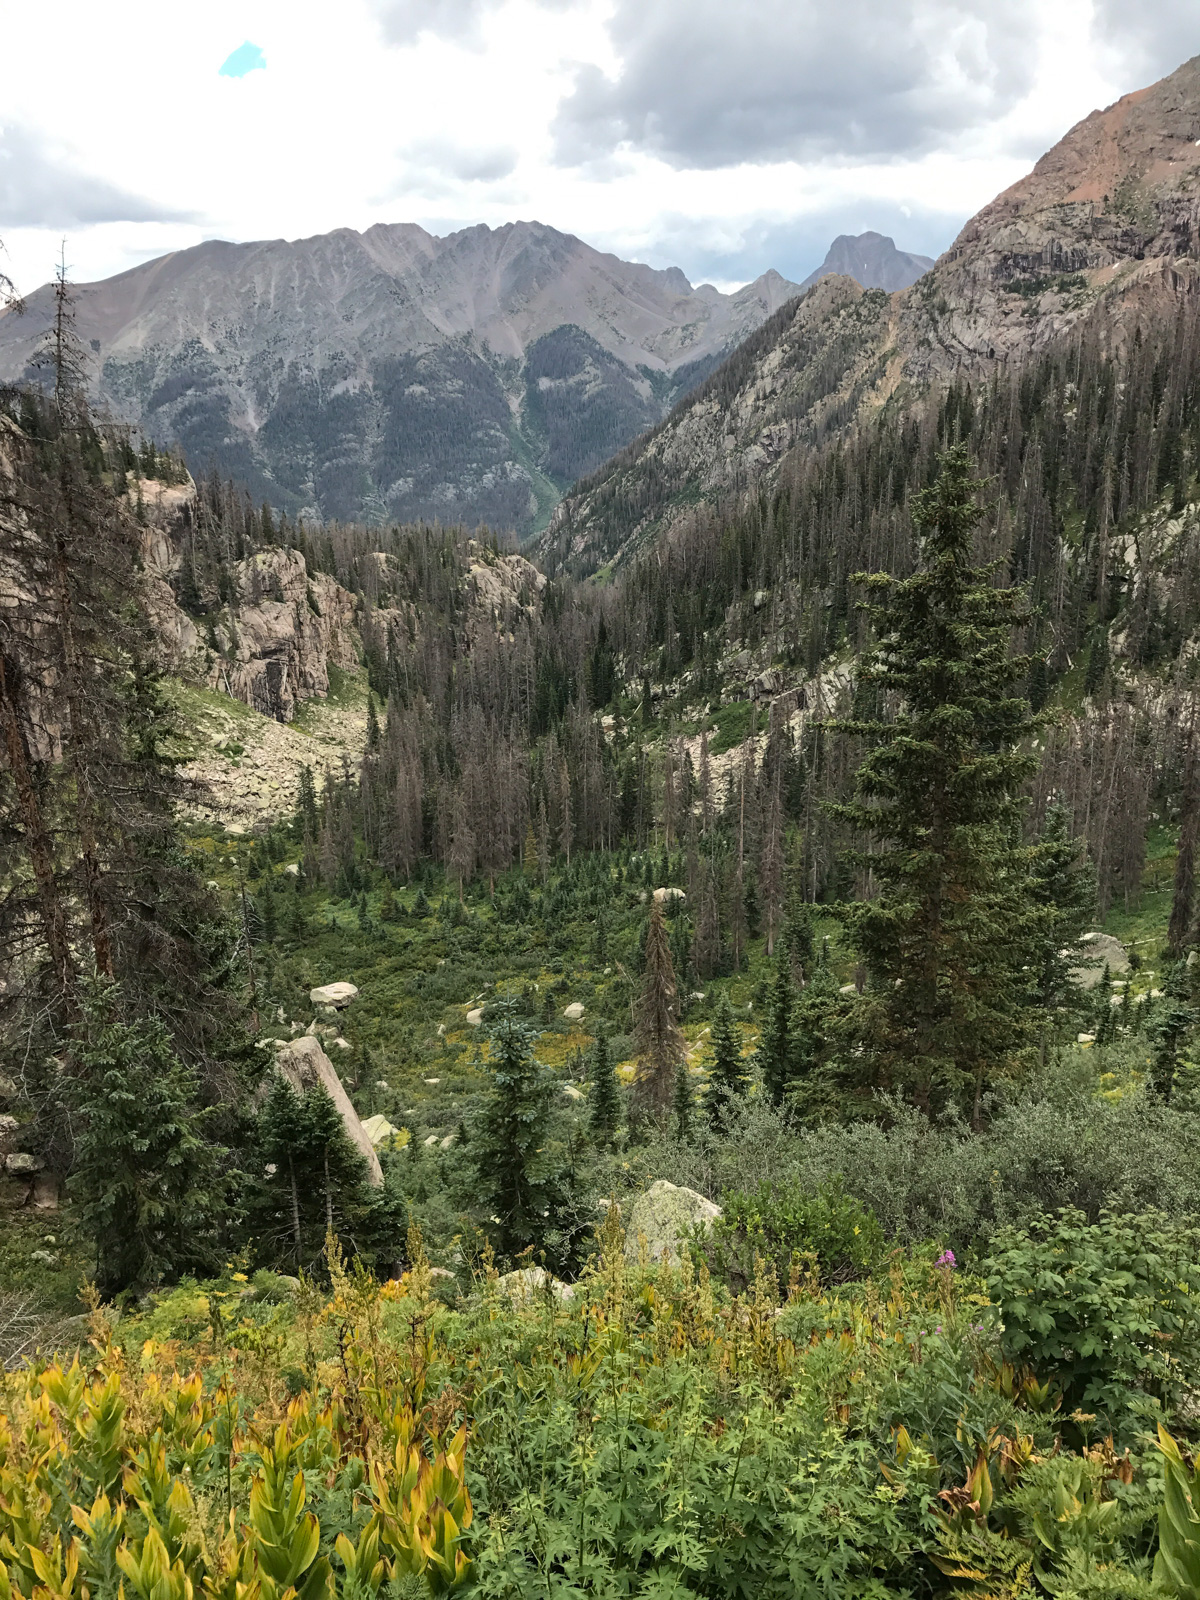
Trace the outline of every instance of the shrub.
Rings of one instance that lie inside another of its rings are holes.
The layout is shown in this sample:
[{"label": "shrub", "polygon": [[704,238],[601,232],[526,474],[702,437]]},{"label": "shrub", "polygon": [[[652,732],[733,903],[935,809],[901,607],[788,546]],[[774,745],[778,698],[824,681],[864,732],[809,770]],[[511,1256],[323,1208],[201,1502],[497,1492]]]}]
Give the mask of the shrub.
[{"label": "shrub", "polygon": [[776,1187],[764,1181],[755,1192],[733,1191],[723,1197],[723,1215],[714,1225],[706,1249],[711,1269],[740,1291],[754,1277],[756,1255],[773,1265],[780,1285],[787,1283],[795,1263],[815,1267],[824,1283],[845,1282],[867,1275],[883,1254],[884,1238],[877,1219],[835,1181],[813,1191],[794,1181]]},{"label": "shrub", "polygon": [[1043,1378],[1054,1376],[1062,1388],[1066,1406],[1104,1414],[1115,1426],[1127,1418],[1138,1390],[1171,1407],[1183,1389],[1183,1374],[1194,1373],[1200,1352],[1200,1305],[1188,1286],[1200,1282],[1200,1229],[1174,1225],[1159,1212],[1125,1217],[1106,1211],[1092,1224],[1076,1209],[1062,1209],[1056,1216],[1036,1219],[1026,1227],[1001,1229],[982,1268],[990,1298],[1001,1312],[1004,1346],[1014,1361],[1030,1364]]}]

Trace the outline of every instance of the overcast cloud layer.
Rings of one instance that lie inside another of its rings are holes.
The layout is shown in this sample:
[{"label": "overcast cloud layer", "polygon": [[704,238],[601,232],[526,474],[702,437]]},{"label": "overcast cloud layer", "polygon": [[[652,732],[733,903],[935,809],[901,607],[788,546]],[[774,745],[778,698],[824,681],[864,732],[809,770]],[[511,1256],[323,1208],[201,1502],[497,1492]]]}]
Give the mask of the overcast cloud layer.
[{"label": "overcast cloud layer", "polygon": [[[693,282],[743,283],[771,266],[797,280],[816,266],[834,234],[876,228],[907,249],[937,255],[971,215],[1088,111],[1168,72],[1200,49],[1200,0],[652,0],[338,0],[211,0],[202,8],[162,7],[158,0],[63,1],[56,13],[55,96],[44,93],[45,27],[32,7],[12,11],[0,60],[0,235],[19,286],[29,290],[50,275],[64,235],[76,278],[87,281],[205,238],[295,237],[383,221],[417,221],[434,232],[534,217],[629,258],[682,267]],[[245,41],[262,51],[266,67],[233,79],[218,69]]]}]

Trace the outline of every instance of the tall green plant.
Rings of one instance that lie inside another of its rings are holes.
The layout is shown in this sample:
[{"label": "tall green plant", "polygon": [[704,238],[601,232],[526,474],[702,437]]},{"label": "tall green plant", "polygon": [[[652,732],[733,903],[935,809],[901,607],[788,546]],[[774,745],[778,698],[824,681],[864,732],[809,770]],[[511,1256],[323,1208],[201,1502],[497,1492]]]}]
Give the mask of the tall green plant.
[{"label": "tall green plant", "polygon": [[965,448],[947,451],[934,486],[913,498],[919,556],[917,570],[904,580],[881,572],[861,578],[875,598],[867,607],[876,641],[859,668],[860,685],[872,688],[883,715],[836,724],[871,747],[858,770],[852,802],[832,809],[869,846],[854,857],[879,887],[877,895],[845,908],[846,927],[868,971],[869,987],[855,1013],[854,1033],[879,1082],[902,1082],[918,1102],[928,1106],[937,1087],[965,1093],[978,1125],[986,1080],[1009,1063],[1026,1036],[1024,967],[1038,920],[1029,882],[1029,853],[1019,842],[1025,783],[1037,761],[1025,745],[1038,723],[1020,689],[1029,661],[1011,651],[1013,631],[1028,615],[1024,590],[997,586],[998,564],[972,565],[972,547],[984,512]]}]

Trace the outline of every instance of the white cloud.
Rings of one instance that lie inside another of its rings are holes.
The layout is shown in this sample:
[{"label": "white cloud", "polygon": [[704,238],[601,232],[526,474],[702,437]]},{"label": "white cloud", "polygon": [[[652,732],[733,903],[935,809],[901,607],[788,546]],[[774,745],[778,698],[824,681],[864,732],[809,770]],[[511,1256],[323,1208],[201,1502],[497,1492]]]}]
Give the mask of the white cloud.
[{"label": "white cloud", "polygon": [[[28,6],[6,17],[0,104],[22,141],[0,185],[0,228],[19,286],[28,290],[51,275],[63,231],[80,281],[207,237],[250,239],[411,220],[441,234],[465,225],[537,218],[628,257],[681,266],[692,280],[750,278],[769,266],[802,278],[837,232],[879,227],[905,248],[934,254],[969,214],[1017,176],[1076,119],[1165,68],[1186,44],[1196,0],[1161,0],[1156,8],[1089,0],[742,0],[483,0],[217,0],[181,11],[152,0],[62,1],[57,16],[54,95],[46,93],[44,21]],[[221,63],[249,38],[270,64],[239,79],[218,76]]]}]

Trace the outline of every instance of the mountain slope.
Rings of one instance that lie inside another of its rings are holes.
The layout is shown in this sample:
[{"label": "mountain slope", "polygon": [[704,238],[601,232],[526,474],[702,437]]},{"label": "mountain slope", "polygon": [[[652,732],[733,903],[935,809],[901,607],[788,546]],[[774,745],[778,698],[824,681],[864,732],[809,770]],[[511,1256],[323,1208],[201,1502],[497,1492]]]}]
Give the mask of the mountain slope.
[{"label": "mountain slope", "polygon": [[787,452],[848,428],[885,405],[898,407],[955,379],[981,380],[1090,326],[1118,352],[1151,319],[1171,315],[1200,284],[1200,56],[1167,78],[1083,119],[1020,181],[978,213],[931,270],[901,294],[864,291],[847,277],[825,277],[780,312],[702,386],[680,402],[670,417],[581,484],[559,508],[538,547],[543,559],[585,572],[627,556],[703,497],[738,494],[773,474]]},{"label": "mountain slope", "polygon": [[872,230],[857,236],[841,235],[833,241],[823,263],[801,283],[801,289],[807,289],[828,275],[850,276],[864,288],[876,288],[892,292],[907,288],[934,265],[933,258],[897,249],[893,240]]},{"label": "mountain slope", "polygon": [[[527,527],[547,515],[561,485],[595,466],[662,415],[669,404],[796,291],[773,271],[732,295],[689,284],[681,271],[627,263],[539,223],[519,222],[493,230],[480,225],[439,239],[414,225],[377,226],[362,234],[347,229],[306,240],[235,244],[212,240],[79,290],[78,330],[94,359],[96,388],[105,405],[161,442],[179,441],[199,472],[213,462],[283,509],[321,519],[409,520],[426,517]],[[46,287],[28,298],[26,315],[0,317],[0,377],[20,378],[49,320],[52,296]]]}]

